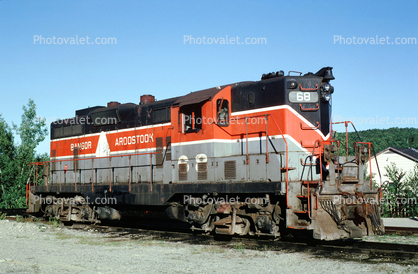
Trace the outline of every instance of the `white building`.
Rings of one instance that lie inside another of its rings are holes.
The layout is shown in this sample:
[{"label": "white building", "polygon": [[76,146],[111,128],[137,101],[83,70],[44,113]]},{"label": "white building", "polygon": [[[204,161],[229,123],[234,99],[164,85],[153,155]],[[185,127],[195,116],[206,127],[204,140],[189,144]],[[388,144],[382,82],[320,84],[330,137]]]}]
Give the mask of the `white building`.
[{"label": "white building", "polygon": [[390,147],[376,154],[376,156],[382,178],[381,182],[376,165],[375,157],[371,157],[371,162],[372,172],[374,176],[373,181],[380,185],[383,182],[390,181],[387,175],[385,167],[390,166],[392,162],[396,164],[397,168],[401,169],[407,173],[414,169],[414,168],[418,162],[418,150],[411,148],[398,148]]}]

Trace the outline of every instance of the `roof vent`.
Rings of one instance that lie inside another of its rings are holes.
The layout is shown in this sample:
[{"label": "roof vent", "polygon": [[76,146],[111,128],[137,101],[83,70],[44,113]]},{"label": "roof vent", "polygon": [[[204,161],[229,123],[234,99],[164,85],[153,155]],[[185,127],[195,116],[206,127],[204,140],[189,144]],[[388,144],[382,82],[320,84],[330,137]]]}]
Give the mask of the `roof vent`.
[{"label": "roof vent", "polygon": [[120,105],[120,103],[115,101],[110,101],[112,102],[108,102],[107,107],[115,106]]},{"label": "roof vent", "polygon": [[152,95],[144,95],[140,96],[140,104],[146,104],[150,103],[155,102],[155,97]]}]

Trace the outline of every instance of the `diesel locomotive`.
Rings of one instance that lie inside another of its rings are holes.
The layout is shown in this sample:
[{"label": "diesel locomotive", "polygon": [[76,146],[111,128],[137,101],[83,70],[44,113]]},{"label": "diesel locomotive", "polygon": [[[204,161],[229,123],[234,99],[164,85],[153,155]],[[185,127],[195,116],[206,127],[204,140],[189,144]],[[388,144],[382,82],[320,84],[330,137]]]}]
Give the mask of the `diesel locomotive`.
[{"label": "diesel locomotive", "polygon": [[28,211],[59,219],[63,221],[90,222],[157,219],[171,220],[172,225],[182,223],[191,230],[218,235],[253,235],[279,237],[290,234],[308,234],[315,239],[330,240],[360,237],[384,232],[379,211],[379,191],[366,176],[367,163],[371,153],[371,143],[354,142],[355,156],[339,155],[339,142],[332,139],[331,98],[334,91],[332,67],[325,67],[314,73],[282,72],[263,74],[260,81],[241,82],[189,93],[183,96],[156,101],[153,95],[141,95],[139,104],[111,102],[104,106],[98,106],[77,110],[73,118],[56,120],[51,125],[50,162],[33,163],[32,177],[35,182],[42,176],[42,184],[28,184]]}]

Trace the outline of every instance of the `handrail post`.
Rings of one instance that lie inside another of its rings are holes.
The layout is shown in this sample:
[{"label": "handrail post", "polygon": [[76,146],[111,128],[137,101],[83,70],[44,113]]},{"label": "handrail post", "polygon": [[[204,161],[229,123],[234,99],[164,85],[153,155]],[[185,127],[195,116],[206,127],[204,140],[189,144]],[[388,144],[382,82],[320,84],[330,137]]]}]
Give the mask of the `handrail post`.
[{"label": "handrail post", "polygon": [[348,149],[348,123],[346,120],[345,124],[346,132],[346,155],[347,153],[346,163],[348,160],[349,153],[348,151],[349,147]]},{"label": "handrail post", "polygon": [[248,119],[246,116],[245,120],[246,136],[246,162],[247,166],[249,164],[249,160],[248,145],[248,125],[247,121]]},{"label": "handrail post", "polygon": [[77,191],[77,163],[75,159],[74,160],[74,170],[73,168],[74,172],[75,186],[75,191]]},{"label": "handrail post", "polygon": [[131,155],[129,155],[129,168],[128,177],[129,175],[128,180],[129,188],[129,192],[131,192]]},{"label": "handrail post", "polygon": [[150,154],[150,191],[154,190],[153,189],[153,173],[152,158],[152,154]]},{"label": "handrail post", "polygon": [[269,163],[268,145],[268,114],[265,114],[266,131],[265,135],[266,133],[266,163]]},{"label": "handrail post", "polygon": [[60,159],[60,179],[59,183],[60,187],[60,193],[61,191],[61,178],[62,174],[61,176],[62,170],[62,162]]},{"label": "handrail post", "polygon": [[34,185],[34,190],[36,190],[36,186],[38,178],[38,165],[35,165],[35,175],[36,173]]},{"label": "handrail post", "polygon": [[323,179],[322,174],[322,163],[323,147],[323,142],[320,142],[320,149],[319,153],[320,167],[319,166],[320,170],[320,177],[321,183]]},{"label": "handrail post", "polygon": [[29,196],[28,189],[28,185],[27,183],[25,187],[26,193],[26,205],[28,205],[28,194]]},{"label": "handrail post", "polygon": [[288,174],[289,169],[288,166],[288,144],[285,137],[278,124],[277,123],[276,119],[271,114],[267,114],[270,115],[272,117],[275,124],[279,131],[282,136],[286,146],[286,169],[285,167],[286,173],[286,202],[287,208],[291,208],[293,207],[289,206],[288,192],[289,181]]},{"label": "handrail post", "polygon": [[109,156],[109,192],[112,192],[111,176],[111,159]]},{"label": "handrail post", "polygon": [[311,211],[310,190],[310,185],[308,182],[307,186],[308,206],[308,214],[309,218],[313,219],[312,218]]},{"label": "handrail post", "polygon": [[[32,175],[32,171],[34,170],[35,165],[34,163],[30,163],[29,165],[30,171],[27,182],[26,183],[26,205],[28,205],[28,200],[30,193],[30,179]],[[32,164],[32,169],[31,167]]]},{"label": "handrail post", "polygon": [[373,186],[373,179],[371,163],[371,145],[369,142],[368,146],[369,158],[370,175],[370,187],[372,190]]},{"label": "handrail post", "polygon": [[48,173],[46,184],[47,192],[49,188],[50,173],[51,171],[50,166],[51,166],[49,162],[47,163]]},{"label": "handrail post", "polygon": [[91,162],[91,167],[92,165],[91,169],[92,173],[91,180],[92,184],[91,185],[91,190],[93,194],[94,190],[94,160],[92,157]]}]

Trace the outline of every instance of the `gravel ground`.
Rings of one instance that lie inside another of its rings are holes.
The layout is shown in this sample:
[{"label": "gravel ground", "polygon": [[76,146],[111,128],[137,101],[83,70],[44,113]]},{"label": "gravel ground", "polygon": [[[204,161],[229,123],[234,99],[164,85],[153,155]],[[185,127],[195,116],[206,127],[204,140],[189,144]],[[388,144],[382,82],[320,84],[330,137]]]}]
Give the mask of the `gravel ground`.
[{"label": "gravel ground", "polygon": [[333,273],[337,272],[342,273],[405,273],[418,272],[418,266],[405,266],[388,263],[367,264],[349,261],[343,261],[319,258],[305,253],[291,253],[271,251],[259,251],[203,245],[191,245],[184,243],[166,242],[155,240],[134,240],[118,239],[106,237],[102,234],[57,227],[41,223],[19,222],[4,220],[0,222],[0,273]]}]

